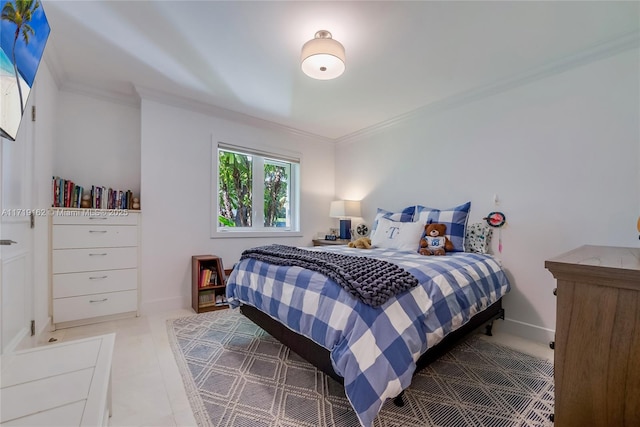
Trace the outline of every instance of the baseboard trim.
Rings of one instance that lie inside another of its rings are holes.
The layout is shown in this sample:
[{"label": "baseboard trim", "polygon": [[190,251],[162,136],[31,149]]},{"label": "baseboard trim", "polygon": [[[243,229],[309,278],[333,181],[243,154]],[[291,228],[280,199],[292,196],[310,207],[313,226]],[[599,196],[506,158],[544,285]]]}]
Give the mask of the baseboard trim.
[{"label": "baseboard trim", "polygon": [[149,301],[141,302],[141,314],[146,315],[182,309],[190,307],[190,298],[188,302],[185,297],[173,297],[169,298],[159,299]]},{"label": "baseboard trim", "polygon": [[120,320],[124,319],[137,317],[139,315],[135,310],[131,312],[126,312],[108,315],[76,320],[60,322],[55,324],[53,330],[64,329],[79,326],[89,325],[92,324],[110,321]]},{"label": "baseboard trim", "polygon": [[550,329],[512,319],[507,317],[503,322],[496,322],[495,325],[499,327],[503,332],[536,342],[547,343],[555,339],[555,330]]}]

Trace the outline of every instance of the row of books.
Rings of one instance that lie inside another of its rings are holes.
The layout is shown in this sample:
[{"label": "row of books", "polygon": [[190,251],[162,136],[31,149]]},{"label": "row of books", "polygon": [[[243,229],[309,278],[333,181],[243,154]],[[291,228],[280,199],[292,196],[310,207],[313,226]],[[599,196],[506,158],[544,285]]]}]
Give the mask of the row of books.
[{"label": "row of books", "polygon": [[84,188],[75,184],[70,180],[63,179],[54,175],[52,182],[53,207],[63,207],[80,208],[83,194]]},{"label": "row of books", "polygon": [[132,191],[115,190],[101,186],[92,186],[87,197],[89,197],[88,203],[83,204],[84,187],[80,186],[69,180],[54,176],[52,179],[52,188],[53,200],[52,207],[82,208],[105,209],[133,209],[134,201],[134,196]]},{"label": "row of books", "polygon": [[217,276],[216,271],[208,268],[205,268],[200,271],[199,288],[217,285]]},{"label": "row of books", "polygon": [[221,294],[216,294],[213,289],[212,291],[204,291],[199,294],[199,305],[210,305],[213,303],[218,306],[223,305],[229,304],[225,296]]},{"label": "row of books", "polygon": [[133,193],[129,190],[125,191],[119,190],[114,190],[110,188],[96,186],[92,186],[90,193],[92,207],[98,209],[132,209],[133,205]]}]

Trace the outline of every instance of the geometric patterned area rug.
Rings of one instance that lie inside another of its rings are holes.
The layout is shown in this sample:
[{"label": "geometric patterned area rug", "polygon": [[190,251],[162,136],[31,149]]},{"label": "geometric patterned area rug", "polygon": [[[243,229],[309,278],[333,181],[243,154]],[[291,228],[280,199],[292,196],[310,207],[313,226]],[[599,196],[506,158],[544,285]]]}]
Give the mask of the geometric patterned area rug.
[{"label": "geometric patterned area rug", "polygon": [[[236,427],[354,427],[360,425],[340,385],[273,338],[236,310],[227,309],[167,321],[170,342],[185,385],[189,401],[199,426]],[[405,406],[399,407],[387,400],[373,426],[422,427],[428,426],[459,427],[474,426],[501,427],[552,426],[548,416],[553,412],[554,395],[553,367],[551,363],[497,344],[472,334],[446,354],[416,374],[404,395]]]}]

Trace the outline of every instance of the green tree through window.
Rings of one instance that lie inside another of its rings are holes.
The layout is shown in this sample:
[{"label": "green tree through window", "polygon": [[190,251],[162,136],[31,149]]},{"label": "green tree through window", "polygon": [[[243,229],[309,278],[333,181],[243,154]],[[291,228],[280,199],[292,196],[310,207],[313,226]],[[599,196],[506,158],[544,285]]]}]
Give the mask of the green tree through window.
[{"label": "green tree through window", "polygon": [[231,227],[251,227],[252,223],[252,164],[252,157],[244,154],[235,153],[229,151],[219,150],[219,219],[220,225]]},{"label": "green tree through window", "polygon": [[265,184],[264,193],[264,226],[269,227],[286,226],[287,208],[289,199],[288,188],[289,173],[290,167],[287,165],[282,165],[265,163],[264,168],[264,180]]},{"label": "green tree through window", "polygon": [[259,155],[254,152],[244,152],[218,147],[217,153],[218,171],[218,210],[217,231],[250,230],[258,231],[267,229],[271,230],[296,231],[297,223],[295,216],[296,182],[298,163],[286,160]]}]

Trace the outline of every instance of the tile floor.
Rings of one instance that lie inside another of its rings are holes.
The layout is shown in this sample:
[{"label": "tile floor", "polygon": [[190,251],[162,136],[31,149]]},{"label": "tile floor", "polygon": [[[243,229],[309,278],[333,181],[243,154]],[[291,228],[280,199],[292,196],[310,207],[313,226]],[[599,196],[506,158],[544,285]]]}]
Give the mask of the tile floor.
[{"label": "tile floor", "polygon": [[[113,358],[113,412],[109,426],[134,427],[196,426],[184,388],[168,339],[166,324],[166,319],[194,315],[192,310],[186,309],[178,311],[58,330],[47,334],[44,339],[55,338],[60,342],[113,332],[117,333]],[[499,321],[494,326],[494,336],[486,338],[536,356],[552,360],[553,352],[547,345],[530,341],[500,332]]]}]

